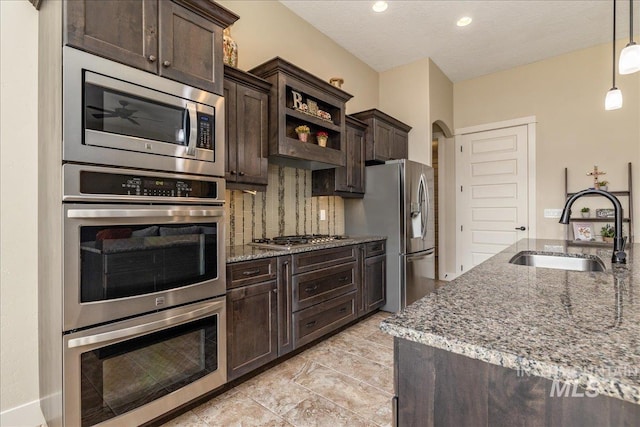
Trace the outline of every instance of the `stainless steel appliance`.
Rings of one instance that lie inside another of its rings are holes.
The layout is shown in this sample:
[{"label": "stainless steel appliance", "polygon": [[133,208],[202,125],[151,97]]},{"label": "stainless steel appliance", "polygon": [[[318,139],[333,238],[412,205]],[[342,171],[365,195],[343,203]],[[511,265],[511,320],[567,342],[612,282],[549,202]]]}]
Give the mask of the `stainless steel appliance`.
[{"label": "stainless steel appliance", "polygon": [[[63,168],[65,192],[64,201],[91,201],[104,203],[64,203],[64,310],[63,329],[68,331],[225,294],[224,209],[221,204],[224,193],[224,179],[144,172],[124,169],[116,169],[66,164]],[[143,200],[147,202],[159,202],[172,204],[133,204]],[[187,201],[185,205],[179,204],[182,200]]]},{"label": "stainless steel appliance", "polygon": [[286,250],[290,250],[296,247],[315,246],[335,241],[346,241],[351,240],[349,236],[341,235],[308,234],[310,235],[277,236],[272,238],[266,238],[254,239],[249,245],[265,249]]},{"label": "stainless steel appliance", "polygon": [[386,278],[387,303],[381,309],[395,313],[433,290],[435,275],[435,238],[433,192],[434,172],[430,166],[407,160],[394,160],[380,165],[368,166],[365,170],[367,191],[363,199],[350,200],[345,198],[345,230],[348,234],[387,235],[387,274]]},{"label": "stainless steel appliance", "polygon": [[226,380],[226,325],[225,296],[218,298],[64,335],[64,426],[107,426],[140,425],[161,415],[224,384]]},{"label": "stainless steel appliance", "polygon": [[226,275],[224,203],[224,179],[220,178],[72,164],[64,164],[63,169],[64,258],[63,275],[63,382],[64,424],[76,426],[109,425],[139,425],[226,383]]},{"label": "stainless steel appliance", "polygon": [[64,82],[63,101],[63,161],[209,175],[214,176],[224,176],[224,98],[215,94],[207,92],[69,47],[63,47],[63,78]]}]

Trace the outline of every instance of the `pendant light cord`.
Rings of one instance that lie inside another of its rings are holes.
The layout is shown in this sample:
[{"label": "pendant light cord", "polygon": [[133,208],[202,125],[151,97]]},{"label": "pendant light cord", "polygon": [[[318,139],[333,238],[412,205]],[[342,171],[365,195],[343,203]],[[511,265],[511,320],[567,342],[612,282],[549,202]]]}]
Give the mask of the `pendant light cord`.
[{"label": "pendant light cord", "polygon": [[613,0],[613,26],[612,49],[612,57],[613,55],[612,61],[613,89],[616,89],[615,79],[616,75],[616,54],[615,47],[616,25],[616,0]]},{"label": "pendant light cord", "polygon": [[633,40],[633,0],[630,0],[630,43],[628,44],[635,44]]}]

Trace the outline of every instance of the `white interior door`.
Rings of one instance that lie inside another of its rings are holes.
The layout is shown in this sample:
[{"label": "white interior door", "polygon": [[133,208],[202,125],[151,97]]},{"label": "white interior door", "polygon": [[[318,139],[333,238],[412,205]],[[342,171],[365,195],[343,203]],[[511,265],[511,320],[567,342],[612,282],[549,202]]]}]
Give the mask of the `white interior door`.
[{"label": "white interior door", "polygon": [[517,126],[464,134],[456,138],[460,145],[457,166],[459,183],[458,218],[460,234],[459,247],[460,272],[467,271],[520,239],[529,237],[529,188],[528,125]]}]

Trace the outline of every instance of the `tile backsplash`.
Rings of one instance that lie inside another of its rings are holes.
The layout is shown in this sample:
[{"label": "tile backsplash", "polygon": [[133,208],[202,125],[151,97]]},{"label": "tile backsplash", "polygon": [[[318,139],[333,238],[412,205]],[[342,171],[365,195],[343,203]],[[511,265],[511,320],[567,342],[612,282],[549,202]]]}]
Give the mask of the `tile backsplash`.
[{"label": "tile backsplash", "polygon": [[[241,191],[227,190],[225,207],[227,220],[226,245],[232,246],[250,243],[255,238],[266,238],[282,235],[309,234],[344,234],[344,204],[342,198],[335,196],[311,197],[312,174],[310,170],[298,169],[276,165],[269,165],[267,191],[254,195]],[[320,220],[320,210],[326,211],[326,220]]]}]

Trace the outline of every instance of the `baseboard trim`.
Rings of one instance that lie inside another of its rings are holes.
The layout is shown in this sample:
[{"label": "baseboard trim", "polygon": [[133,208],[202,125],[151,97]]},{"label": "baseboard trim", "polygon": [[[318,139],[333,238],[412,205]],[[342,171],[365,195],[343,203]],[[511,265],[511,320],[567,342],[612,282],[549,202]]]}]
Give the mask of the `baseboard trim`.
[{"label": "baseboard trim", "polygon": [[17,407],[0,412],[0,427],[46,427],[47,425],[41,410],[39,400],[36,400]]}]

